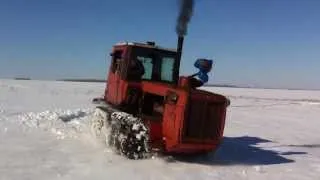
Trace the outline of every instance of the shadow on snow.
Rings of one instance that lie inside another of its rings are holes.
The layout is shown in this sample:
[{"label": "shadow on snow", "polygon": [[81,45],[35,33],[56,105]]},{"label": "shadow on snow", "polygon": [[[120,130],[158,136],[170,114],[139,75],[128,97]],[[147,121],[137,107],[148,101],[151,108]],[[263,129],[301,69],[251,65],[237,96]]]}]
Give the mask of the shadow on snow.
[{"label": "shadow on snow", "polygon": [[242,137],[225,137],[219,149],[214,152],[199,156],[175,156],[172,161],[174,162],[176,161],[181,162],[194,163],[206,165],[269,165],[276,164],[291,163],[295,161],[282,156],[286,155],[297,155],[308,154],[305,152],[296,152],[292,151],[284,152],[276,152],[278,151],[264,149],[255,145],[262,143],[267,143],[272,141],[256,137],[244,136]]}]

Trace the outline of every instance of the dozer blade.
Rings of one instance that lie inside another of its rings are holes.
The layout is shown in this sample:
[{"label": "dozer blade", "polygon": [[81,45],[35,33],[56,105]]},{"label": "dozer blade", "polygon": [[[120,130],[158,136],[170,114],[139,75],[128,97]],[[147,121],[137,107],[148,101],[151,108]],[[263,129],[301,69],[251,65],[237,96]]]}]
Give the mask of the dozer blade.
[{"label": "dozer blade", "polygon": [[104,105],[100,104],[101,105],[97,106],[93,117],[91,120],[91,128],[92,132],[97,138],[103,140],[111,148],[117,153],[125,156],[130,159],[142,159],[150,157],[149,138],[148,130],[140,118],[134,116],[125,112],[120,111],[105,104]]}]

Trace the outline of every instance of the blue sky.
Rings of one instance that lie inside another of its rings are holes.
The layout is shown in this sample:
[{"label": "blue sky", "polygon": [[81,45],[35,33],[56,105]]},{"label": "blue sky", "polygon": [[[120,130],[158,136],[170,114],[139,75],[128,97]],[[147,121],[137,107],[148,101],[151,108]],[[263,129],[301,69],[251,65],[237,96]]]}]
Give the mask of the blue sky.
[{"label": "blue sky", "polygon": [[[18,76],[26,76],[37,79],[82,78],[105,78],[109,62],[108,54],[113,44],[122,41],[146,41],[153,40],[159,45],[176,48],[175,22],[177,17],[177,0],[116,0],[112,1],[108,0],[0,0],[0,77],[7,78]],[[196,0],[194,16],[191,21],[185,41],[181,71],[183,75],[194,73],[193,62],[199,57],[211,58],[215,60],[215,66],[209,80],[212,83],[221,83],[286,88],[320,88],[320,50],[320,1],[315,0]]]}]

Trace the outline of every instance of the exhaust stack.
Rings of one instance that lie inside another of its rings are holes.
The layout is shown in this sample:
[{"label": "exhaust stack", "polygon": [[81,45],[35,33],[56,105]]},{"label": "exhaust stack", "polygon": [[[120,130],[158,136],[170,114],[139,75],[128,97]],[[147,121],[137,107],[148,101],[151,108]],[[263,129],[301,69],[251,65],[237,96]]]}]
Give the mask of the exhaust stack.
[{"label": "exhaust stack", "polygon": [[177,52],[177,58],[178,64],[180,64],[182,53],[183,46],[184,38],[183,36],[178,36]]},{"label": "exhaust stack", "polygon": [[181,59],[183,46],[184,38],[183,36],[178,36],[177,50],[177,54],[176,59],[174,66],[174,74],[175,72],[174,77],[177,79],[173,80],[177,83],[179,80],[179,72]]}]

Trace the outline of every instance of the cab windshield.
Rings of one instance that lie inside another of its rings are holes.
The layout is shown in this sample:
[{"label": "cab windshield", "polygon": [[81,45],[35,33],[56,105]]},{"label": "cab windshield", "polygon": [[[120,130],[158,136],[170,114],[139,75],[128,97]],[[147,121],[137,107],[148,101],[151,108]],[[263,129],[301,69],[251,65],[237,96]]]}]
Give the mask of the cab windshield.
[{"label": "cab windshield", "polygon": [[137,48],[134,48],[133,56],[131,60],[136,60],[140,61],[143,66],[144,70],[144,73],[142,77],[142,80],[148,80],[157,81],[170,82],[168,83],[174,82],[175,78],[174,77],[174,70],[175,54],[174,52],[158,50],[154,49],[145,48],[141,48],[135,47]]}]

